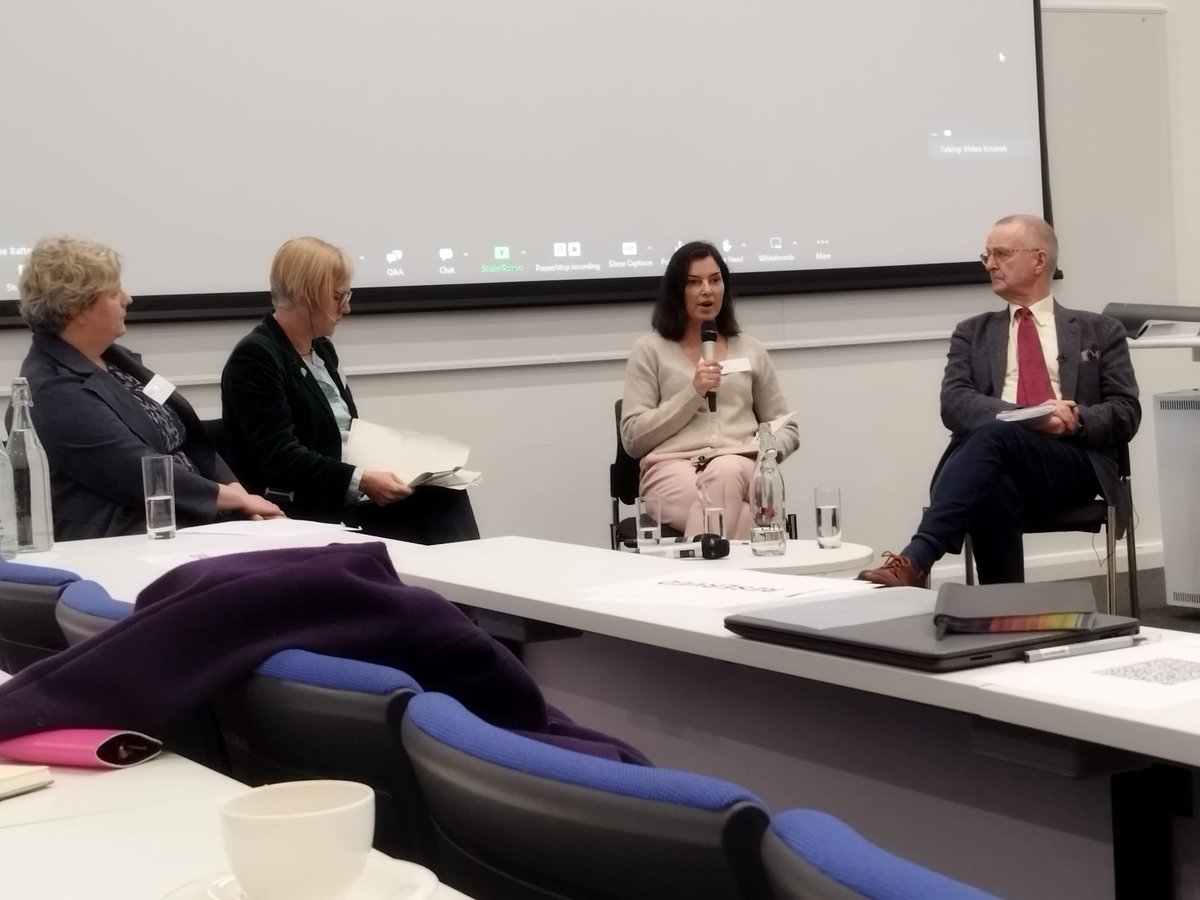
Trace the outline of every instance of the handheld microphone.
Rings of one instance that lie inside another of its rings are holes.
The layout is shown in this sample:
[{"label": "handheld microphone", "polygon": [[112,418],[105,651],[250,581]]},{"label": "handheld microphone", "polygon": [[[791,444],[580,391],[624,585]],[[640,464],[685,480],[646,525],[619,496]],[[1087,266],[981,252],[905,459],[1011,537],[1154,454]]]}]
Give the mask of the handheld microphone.
[{"label": "handheld microphone", "polygon": [[[714,320],[706,320],[701,323],[700,331],[701,349],[702,358],[706,361],[711,361],[715,359],[719,334]],[[706,395],[710,412],[716,412],[716,391],[710,390]]]}]

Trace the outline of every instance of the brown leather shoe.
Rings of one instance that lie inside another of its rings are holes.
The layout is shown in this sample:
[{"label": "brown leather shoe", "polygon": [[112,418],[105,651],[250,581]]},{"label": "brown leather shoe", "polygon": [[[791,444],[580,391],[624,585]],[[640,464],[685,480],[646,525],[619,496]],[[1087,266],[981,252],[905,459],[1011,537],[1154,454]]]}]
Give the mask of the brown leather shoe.
[{"label": "brown leather shoe", "polygon": [[884,551],[884,563],[878,567],[861,571],[856,579],[869,582],[886,587],[895,587],[904,586],[928,588],[929,584],[928,574],[918,569],[908,557],[895,554],[889,551]]}]

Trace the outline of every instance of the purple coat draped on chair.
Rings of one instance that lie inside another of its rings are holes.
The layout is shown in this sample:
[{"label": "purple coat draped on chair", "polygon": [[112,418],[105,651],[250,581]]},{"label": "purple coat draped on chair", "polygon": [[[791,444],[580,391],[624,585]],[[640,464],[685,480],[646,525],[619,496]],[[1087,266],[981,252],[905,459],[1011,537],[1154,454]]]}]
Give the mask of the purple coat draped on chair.
[{"label": "purple coat draped on chair", "polygon": [[296,648],[391,666],[406,671],[426,689],[452,695],[485,721],[572,749],[627,762],[647,763],[639,752],[615,739],[579,726],[548,707],[531,676],[510,652],[474,624],[457,607],[433,591],[402,585],[381,542],[243,553],[190,562],[161,577],[140,593],[133,615],[92,638],[25,669],[0,688],[0,739],[46,730],[76,727],[121,727],[152,734],[230,688],[278,650]]}]

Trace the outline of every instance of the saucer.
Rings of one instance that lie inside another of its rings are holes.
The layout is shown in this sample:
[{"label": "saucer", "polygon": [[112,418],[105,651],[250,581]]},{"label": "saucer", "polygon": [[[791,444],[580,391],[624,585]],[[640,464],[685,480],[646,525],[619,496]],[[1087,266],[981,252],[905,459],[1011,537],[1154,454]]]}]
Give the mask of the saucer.
[{"label": "saucer", "polygon": [[[362,875],[339,900],[425,900],[433,895],[440,885],[436,875],[428,869],[410,862],[393,859],[377,853],[369,857]],[[165,896],[162,900],[246,900],[234,876],[228,872],[210,874],[176,889]]]}]

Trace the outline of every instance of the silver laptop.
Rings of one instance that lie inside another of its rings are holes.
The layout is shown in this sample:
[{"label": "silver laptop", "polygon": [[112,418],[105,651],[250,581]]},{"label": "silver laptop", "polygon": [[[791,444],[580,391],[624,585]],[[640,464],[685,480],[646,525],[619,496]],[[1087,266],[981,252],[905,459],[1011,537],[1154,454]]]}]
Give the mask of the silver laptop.
[{"label": "silver laptop", "polygon": [[1097,613],[1092,628],[1082,631],[1065,631],[953,634],[938,639],[933,617],[936,595],[931,591],[912,588],[885,588],[832,600],[766,607],[728,616],[724,624],[729,630],[748,638],[875,662],[934,672],[951,671],[1023,659],[1026,650],[1138,633],[1139,621],[1132,618]]}]

